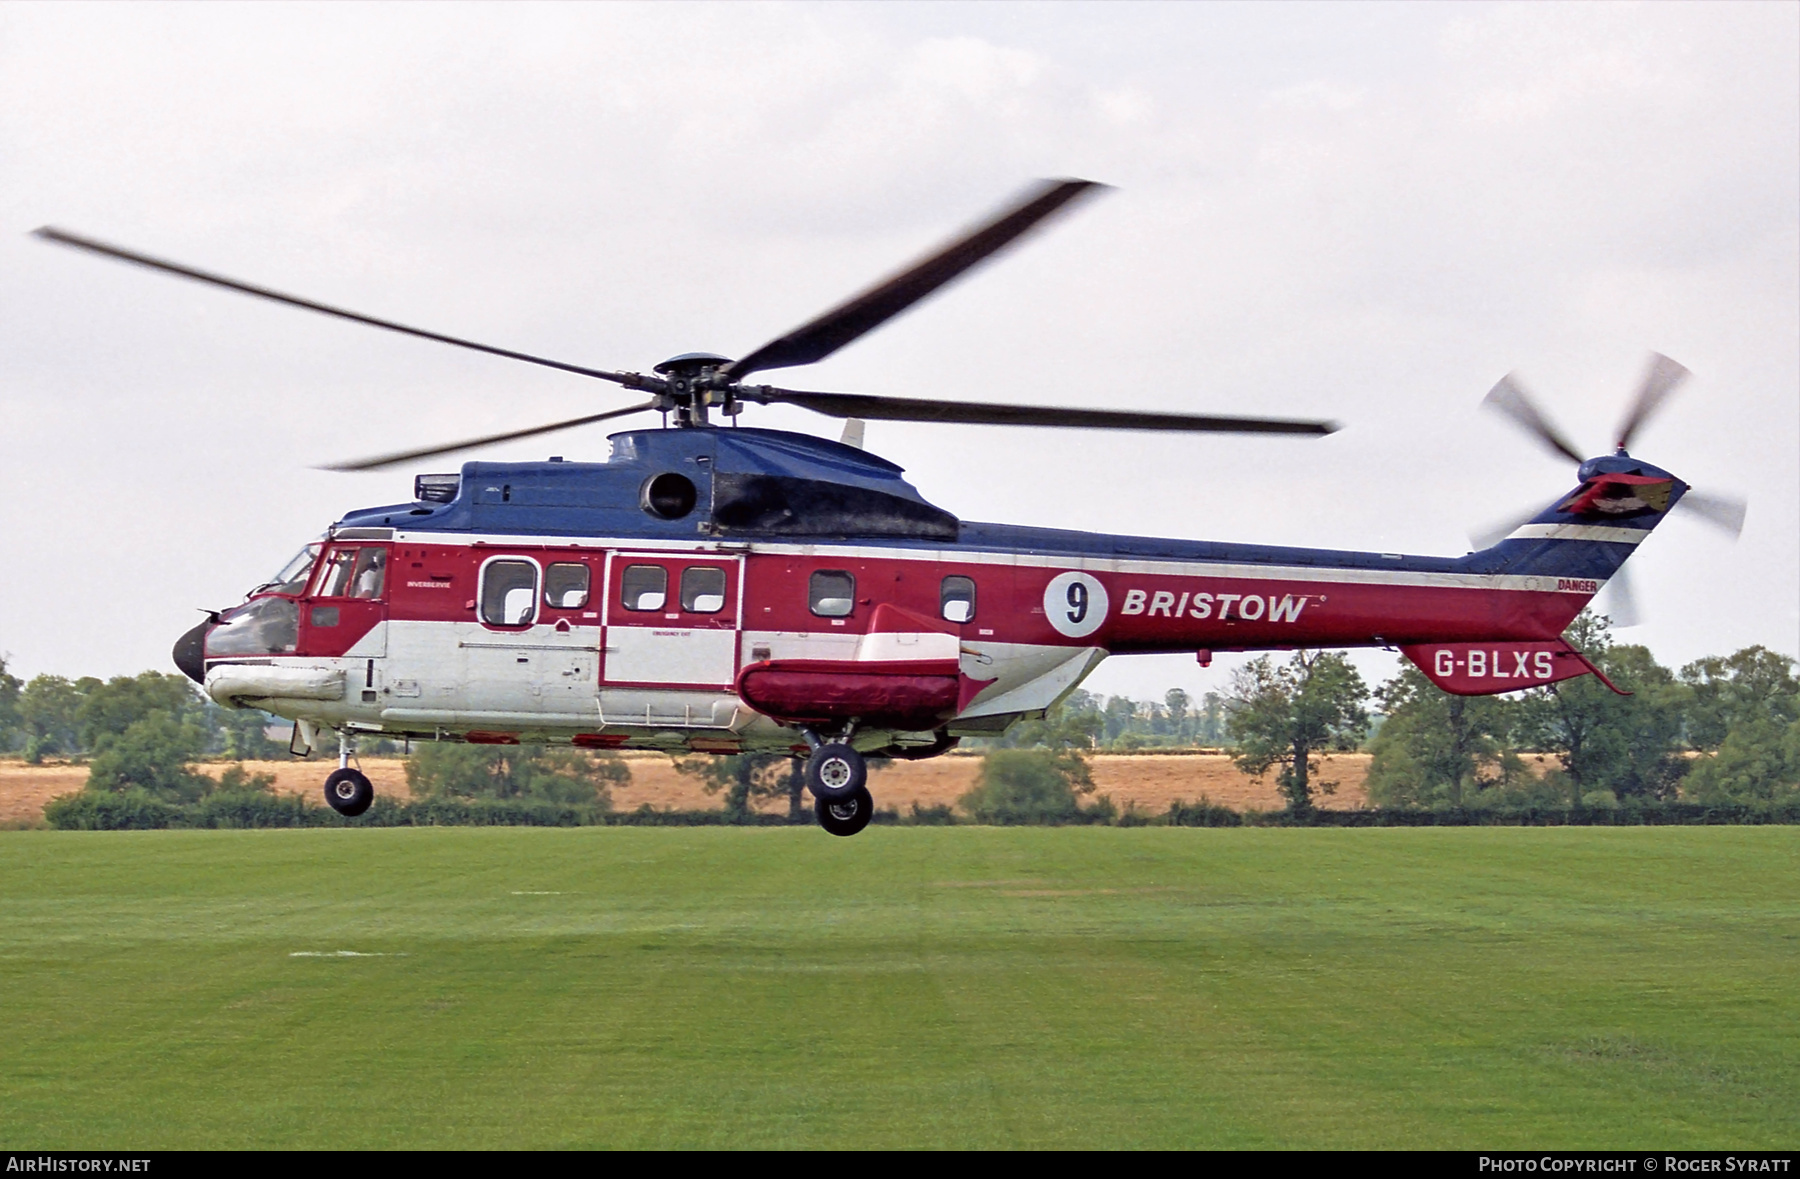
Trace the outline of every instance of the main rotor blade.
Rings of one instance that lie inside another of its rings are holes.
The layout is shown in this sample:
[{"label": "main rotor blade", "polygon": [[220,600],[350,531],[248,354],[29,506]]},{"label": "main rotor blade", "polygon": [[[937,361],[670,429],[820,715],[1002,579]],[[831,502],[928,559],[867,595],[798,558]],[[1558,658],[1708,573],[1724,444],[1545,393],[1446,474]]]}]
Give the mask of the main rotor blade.
[{"label": "main rotor blade", "polygon": [[33,231],[33,235],[43,240],[264,299],[395,332],[639,388],[647,387],[639,375],[597,370],[413,327],[324,304],[142,254],[52,227],[46,226]]},{"label": "main rotor blade", "polygon": [[1524,392],[1515,375],[1508,373],[1489,392],[1481,403],[1507,416],[1549,448],[1579,464],[1585,459],[1544,417]]},{"label": "main rotor blade", "polygon": [[1650,365],[1636,397],[1618,429],[1617,446],[1628,450],[1632,437],[1659,408],[1663,403],[1691,374],[1684,366],[1661,354],[1652,352]]},{"label": "main rotor blade", "polygon": [[788,390],[765,386],[741,388],[739,397],[764,403],[791,403],[831,417],[943,423],[1168,431],[1326,435],[1339,428],[1335,422],[1009,405]]},{"label": "main rotor blade", "polygon": [[1747,509],[1747,502],[1735,497],[1719,496],[1696,492],[1690,490],[1677,503],[1677,509],[1686,508],[1711,525],[1729,533],[1735,540],[1741,533]]},{"label": "main rotor blade", "polygon": [[816,363],[922,300],[993,255],[1081,195],[1107,186],[1084,180],[1043,181],[1022,200],[987,223],[863,293],[781,337],[767,343],[723,370],[737,380],[757,371]]},{"label": "main rotor blade", "polygon": [[625,408],[540,426],[451,443],[325,466],[321,469],[348,472],[373,470],[412,460],[450,453],[483,445],[544,434],[657,408],[657,403],[653,401]]}]

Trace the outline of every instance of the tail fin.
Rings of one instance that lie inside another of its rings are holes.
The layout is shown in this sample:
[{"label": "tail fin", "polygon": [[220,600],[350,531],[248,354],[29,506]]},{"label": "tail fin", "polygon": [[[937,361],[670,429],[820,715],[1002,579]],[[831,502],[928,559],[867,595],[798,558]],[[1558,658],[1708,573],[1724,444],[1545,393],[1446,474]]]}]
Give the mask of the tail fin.
[{"label": "tail fin", "polygon": [[1533,576],[1556,580],[1546,589],[1587,589],[1560,584],[1569,581],[1593,582],[1590,595],[1609,579],[1687,491],[1688,486],[1670,474],[1622,453],[1586,461],[1579,470],[1580,485],[1496,544],[1463,559],[1469,572]]}]

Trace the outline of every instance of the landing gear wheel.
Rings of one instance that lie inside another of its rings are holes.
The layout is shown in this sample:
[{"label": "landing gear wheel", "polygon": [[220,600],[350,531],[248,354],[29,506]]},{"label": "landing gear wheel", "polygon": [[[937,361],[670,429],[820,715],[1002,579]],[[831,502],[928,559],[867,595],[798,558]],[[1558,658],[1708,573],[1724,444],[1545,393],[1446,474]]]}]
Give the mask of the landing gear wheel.
[{"label": "landing gear wheel", "polygon": [[867,776],[866,762],[862,754],[846,743],[833,742],[823,744],[813,751],[806,768],[806,784],[817,801],[824,802],[842,801],[863,790]]},{"label": "landing gear wheel", "polygon": [[341,768],[332,773],[325,782],[324,790],[326,801],[337,812],[348,817],[358,816],[368,810],[374,798],[374,792],[370,780],[357,769]]},{"label": "landing gear wheel", "polygon": [[872,798],[866,788],[859,785],[850,795],[842,799],[829,801],[822,799],[815,800],[815,813],[820,826],[835,836],[851,836],[863,830],[869,824],[873,811]]}]

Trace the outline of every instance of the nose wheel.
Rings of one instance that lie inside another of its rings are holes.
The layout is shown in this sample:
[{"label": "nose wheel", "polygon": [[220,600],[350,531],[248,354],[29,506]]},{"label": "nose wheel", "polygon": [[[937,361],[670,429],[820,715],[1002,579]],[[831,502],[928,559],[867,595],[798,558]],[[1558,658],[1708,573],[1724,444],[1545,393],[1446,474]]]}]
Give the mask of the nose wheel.
[{"label": "nose wheel", "polygon": [[368,810],[375,796],[371,781],[358,770],[346,767],[334,771],[325,781],[324,792],[327,803],[337,812],[347,817],[358,816]]},{"label": "nose wheel", "polygon": [[873,811],[872,798],[867,789],[859,785],[854,791],[844,798],[829,801],[821,798],[815,800],[815,813],[820,826],[834,836],[851,836],[863,830],[869,824]]}]

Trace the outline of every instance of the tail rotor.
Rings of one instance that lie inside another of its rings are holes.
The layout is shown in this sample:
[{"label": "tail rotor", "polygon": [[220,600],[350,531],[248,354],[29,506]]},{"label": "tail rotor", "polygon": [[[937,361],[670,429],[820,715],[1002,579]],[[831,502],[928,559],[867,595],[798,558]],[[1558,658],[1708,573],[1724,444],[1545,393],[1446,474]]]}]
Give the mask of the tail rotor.
[{"label": "tail rotor", "polygon": [[[1481,404],[1507,418],[1546,449],[1581,465],[1584,456],[1536,405],[1515,373],[1509,373],[1494,385]],[[1617,430],[1617,453],[1625,456],[1630,442],[1690,377],[1690,371],[1669,357],[1652,352],[1646,373]],[[1747,506],[1743,498],[1688,490],[1675,506],[1735,539],[1741,534]],[[1637,626],[1642,620],[1626,569],[1621,566],[1607,584],[1608,613],[1617,628]],[[1484,530],[1471,538],[1477,550],[1491,547],[1533,519],[1533,513]]]}]

